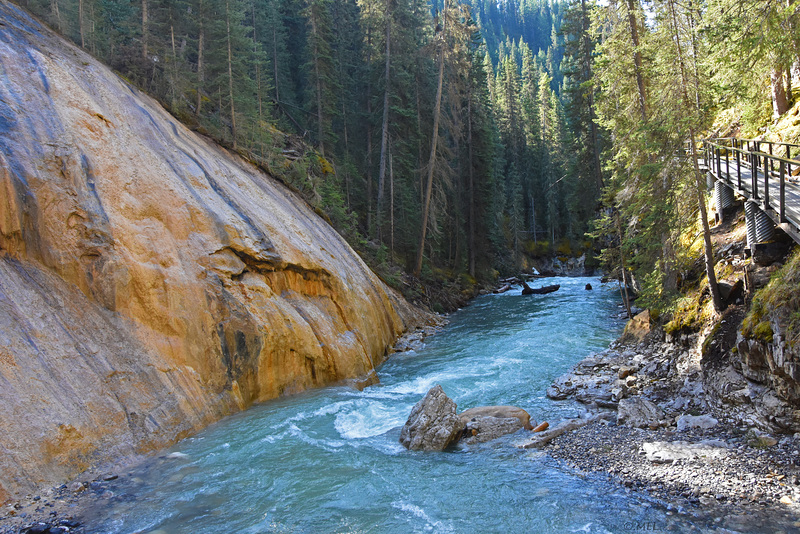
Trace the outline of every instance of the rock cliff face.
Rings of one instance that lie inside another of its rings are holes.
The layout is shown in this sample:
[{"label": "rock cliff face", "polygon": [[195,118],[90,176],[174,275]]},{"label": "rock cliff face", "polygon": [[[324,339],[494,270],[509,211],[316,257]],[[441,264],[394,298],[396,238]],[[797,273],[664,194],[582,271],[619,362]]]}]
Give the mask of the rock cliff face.
[{"label": "rock cliff face", "polygon": [[370,373],[399,334],[420,321],[421,315],[381,283],[339,235],[291,192],[244,161],[185,128],[159,106],[83,52],[59,39],[13,4],[0,0],[0,452],[0,501],[12,494],[63,480],[96,463],[163,447],[251,403]]}]

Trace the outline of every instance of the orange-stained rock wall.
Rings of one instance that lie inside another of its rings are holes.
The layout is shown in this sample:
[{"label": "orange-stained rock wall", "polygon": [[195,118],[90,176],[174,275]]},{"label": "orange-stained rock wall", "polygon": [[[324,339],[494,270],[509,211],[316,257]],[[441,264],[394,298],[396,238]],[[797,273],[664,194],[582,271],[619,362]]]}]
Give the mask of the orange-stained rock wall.
[{"label": "orange-stained rock wall", "polygon": [[230,413],[256,402],[370,373],[399,334],[426,318],[386,287],[339,236],[297,196],[244,161],[183,127],[154,101],[138,92],[82,51],[62,41],[14,5],[0,0],[0,203],[0,451],[0,495],[60,482],[95,464],[163,447]]}]

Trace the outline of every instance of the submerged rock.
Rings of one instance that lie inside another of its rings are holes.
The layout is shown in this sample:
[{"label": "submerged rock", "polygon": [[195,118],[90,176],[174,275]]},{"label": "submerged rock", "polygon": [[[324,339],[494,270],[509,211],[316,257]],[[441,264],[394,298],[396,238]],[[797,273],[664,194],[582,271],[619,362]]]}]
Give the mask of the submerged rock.
[{"label": "submerged rock", "polygon": [[446,395],[440,385],[436,385],[414,406],[408,419],[402,429],[399,441],[405,447],[410,450],[441,451],[459,438],[465,426],[463,421],[457,414],[457,407],[455,402]]},{"label": "submerged rock", "polygon": [[523,428],[522,422],[517,417],[504,417],[481,416],[470,419],[466,424],[463,433],[462,441],[468,444],[482,443],[487,442],[518,431]]},{"label": "submerged rock", "polygon": [[464,411],[459,416],[464,424],[463,440],[469,444],[487,442],[517,431],[523,428],[529,430],[533,429],[530,416],[526,410],[513,406],[486,406],[472,408]]},{"label": "submerged rock", "polygon": [[497,406],[486,406],[470,408],[458,415],[466,425],[470,421],[486,417],[501,418],[514,418],[518,420],[521,427],[531,430],[534,426],[531,422],[531,418],[528,412],[516,406],[501,405]]}]

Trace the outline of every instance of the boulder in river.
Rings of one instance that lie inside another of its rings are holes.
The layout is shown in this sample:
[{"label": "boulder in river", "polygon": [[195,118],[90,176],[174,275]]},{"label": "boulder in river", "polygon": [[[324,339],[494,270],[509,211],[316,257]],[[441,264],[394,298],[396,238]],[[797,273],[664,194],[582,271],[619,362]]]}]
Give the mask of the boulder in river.
[{"label": "boulder in river", "polygon": [[441,451],[459,438],[464,428],[464,423],[457,413],[456,403],[446,395],[440,385],[436,385],[414,406],[408,419],[401,431],[400,443],[409,450],[420,450]]},{"label": "boulder in river", "polygon": [[486,406],[471,408],[464,411],[459,416],[465,425],[469,422],[481,418],[489,417],[498,418],[514,418],[518,419],[520,423],[519,427],[523,427],[531,431],[533,427],[529,413],[523,409],[515,406],[510,406],[504,405],[502,406]]},{"label": "boulder in river", "polygon": [[487,442],[518,431],[523,428],[521,421],[515,417],[505,417],[479,416],[468,421],[465,426],[462,439],[466,444],[471,444]]},{"label": "boulder in river", "polygon": [[527,283],[523,282],[522,295],[539,294],[546,294],[551,293],[557,291],[560,287],[560,285],[551,285],[545,286],[538,288],[534,288],[530,287]]},{"label": "boulder in river", "polygon": [[485,406],[472,408],[462,412],[459,416],[464,425],[463,438],[465,442],[469,444],[487,442],[498,438],[504,435],[516,432],[522,428],[529,430],[533,428],[530,416],[525,410],[514,406]]}]

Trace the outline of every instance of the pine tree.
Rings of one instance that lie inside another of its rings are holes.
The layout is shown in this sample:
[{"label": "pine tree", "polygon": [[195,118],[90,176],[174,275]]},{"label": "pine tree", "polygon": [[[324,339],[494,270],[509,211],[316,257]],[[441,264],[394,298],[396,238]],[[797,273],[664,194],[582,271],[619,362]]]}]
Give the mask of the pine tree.
[{"label": "pine tree", "polygon": [[309,108],[313,110],[312,114],[315,118],[317,143],[321,155],[325,157],[325,145],[333,146],[336,140],[332,130],[333,119],[338,113],[337,105],[340,88],[337,77],[339,70],[336,64],[332,50],[333,34],[329,0],[309,0],[308,6],[304,13],[308,20],[309,25],[308,38],[308,51],[309,63],[307,67],[309,80],[308,89],[308,96]]},{"label": "pine tree", "polygon": [[597,215],[598,203],[604,184],[601,162],[601,153],[608,145],[607,135],[601,131],[596,121],[594,75],[592,66],[595,42],[590,33],[590,12],[595,4],[586,0],[573,0],[565,13],[561,30],[565,37],[564,42],[565,56],[561,66],[565,76],[563,94],[565,102],[565,116],[572,136],[571,151],[572,156],[567,172],[569,176],[569,208],[577,225],[576,238],[588,230],[588,222]]}]

